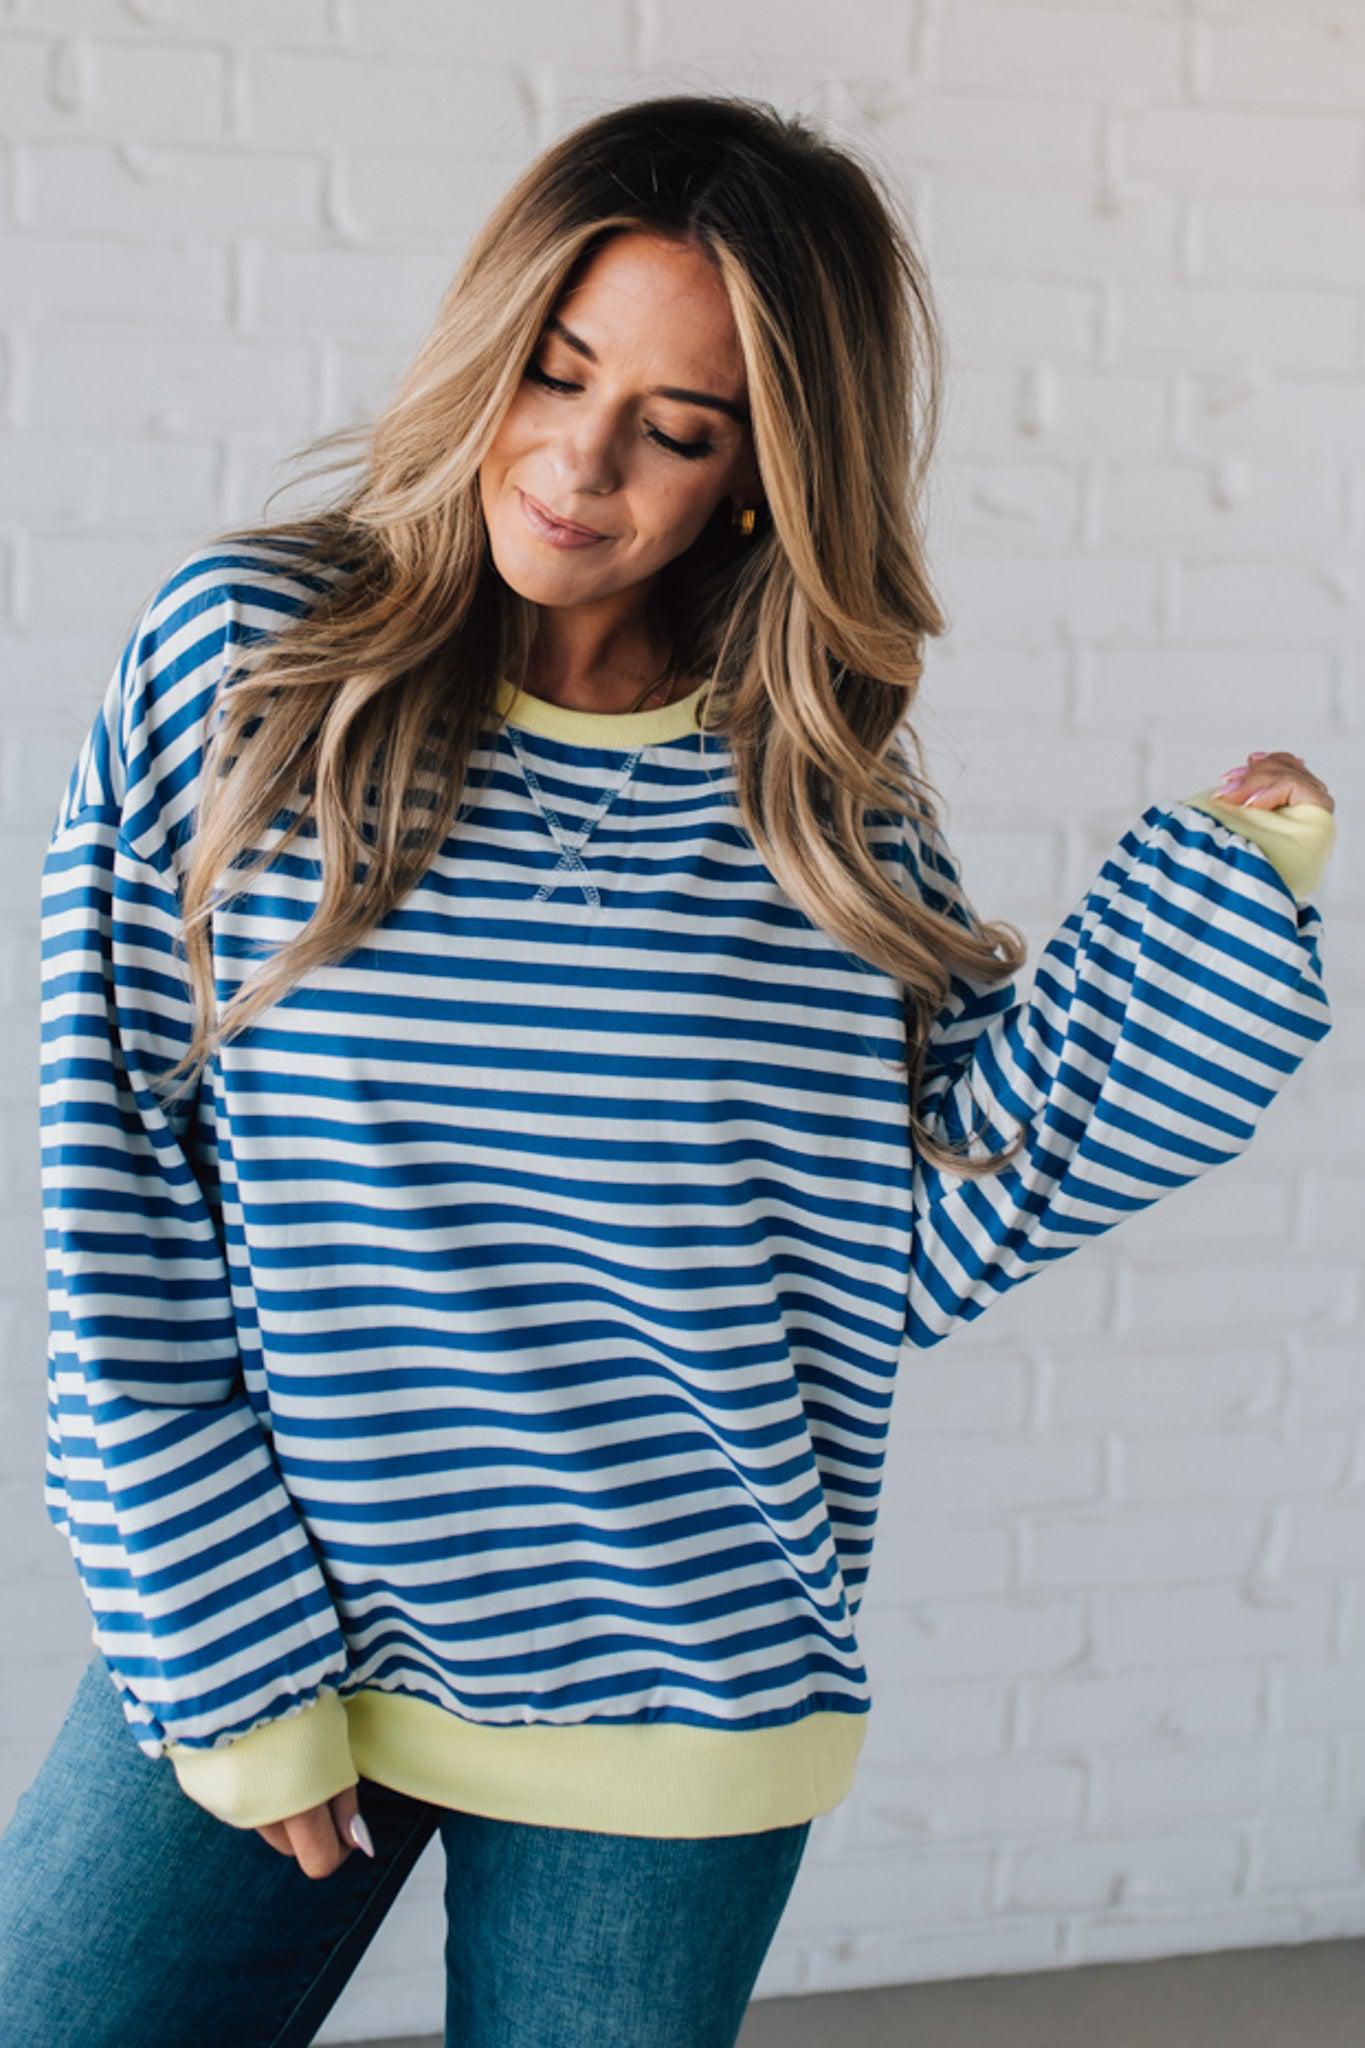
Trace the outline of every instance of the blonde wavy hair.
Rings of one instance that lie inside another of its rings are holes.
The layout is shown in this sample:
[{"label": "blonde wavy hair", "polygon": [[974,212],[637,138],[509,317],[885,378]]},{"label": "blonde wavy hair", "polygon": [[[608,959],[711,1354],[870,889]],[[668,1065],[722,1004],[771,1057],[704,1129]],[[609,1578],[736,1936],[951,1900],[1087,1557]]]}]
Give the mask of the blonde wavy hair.
[{"label": "blonde wavy hair", "polygon": [[[728,295],[746,368],[754,452],[765,496],[751,537],[737,535],[724,496],[704,532],[661,572],[650,595],[673,646],[668,676],[704,679],[701,716],[731,749],[740,813],[755,850],[793,902],[842,946],[903,984],[912,1141],[932,1163],[966,1175],[999,1171],[1024,1139],[982,1161],[946,1147],[921,1123],[918,1102],[929,1025],[957,974],[991,986],[1019,970],[1028,949],[1015,925],[945,915],[897,885],[868,843],[867,824],[878,813],[936,828],[939,810],[910,726],[926,637],[946,630],[926,569],[920,494],[939,426],[943,342],[913,238],[875,170],[769,103],[731,95],[672,95],[616,106],[567,132],[521,172],[472,241],[412,362],[378,417],[307,442],[298,455],[354,449],[311,474],[359,466],[358,480],[310,517],[220,532],[217,544],[283,540],[318,572],[326,595],[304,614],[233,655],[206,755],[182,897],[183,944],[196,1015],[190,1047],[162,1079],[199,1071],[216,1049],[311,970],[347,954],[421,878],[455,824],[479,733],[498,726],[497,679],[525,680],[538,610],[504,582],[490,559],[478,470],[557,300],[607,238],[631,230],[688,241],[711,259]],[[323,884],[314,914],[217,1013],[209,923],[214,909],[310,825],[317,835]],[[293,820],[253,867],[241,858],[283,809]]]}]

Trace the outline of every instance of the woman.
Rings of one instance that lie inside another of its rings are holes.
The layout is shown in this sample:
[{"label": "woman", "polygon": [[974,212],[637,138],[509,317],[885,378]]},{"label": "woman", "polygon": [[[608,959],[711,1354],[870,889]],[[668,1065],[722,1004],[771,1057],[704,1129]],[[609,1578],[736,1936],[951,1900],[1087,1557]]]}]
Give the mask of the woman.
[{"label": "woman", "polygon": [[927,289],[891,200],[850,156],[760,104],[683,96],[611,110],[559,141],[525,172],[475,241],[408,376],[363,442],[361,480],[318,516],[221,537],[172,571],[135,627],[63,796],[44,866],[43,1165],[52,1326],[46,1508],[73,1551],[97,1654],[0,1853],[9,2042],[308,2042],[435,1827],[445,1843],[450,2043],[732,2043],[817,1815],[847,1795],[871,1706],[855,1625],[869,1567],[895,1368],[1053,1261],[1248,1145],[1260,1115],[1329,1026],[1312,892],[1332,837],[1332,797],[1297,756],[1257,752],[1236,786],[1149,806],[1121,837],[1020,998],[1021,935],[975,914],[947,847],[910,725],[925,637],[942,632],[916,521],[936,416],[939,351]]}]

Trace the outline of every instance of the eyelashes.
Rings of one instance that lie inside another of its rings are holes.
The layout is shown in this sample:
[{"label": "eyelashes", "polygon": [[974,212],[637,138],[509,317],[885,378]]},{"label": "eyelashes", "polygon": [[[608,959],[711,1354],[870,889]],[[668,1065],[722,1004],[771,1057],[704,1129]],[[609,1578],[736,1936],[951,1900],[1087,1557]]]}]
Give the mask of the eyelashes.
[{"label": "eyelashes", "polygon": [[[712,452],[714,444],[706,439],[685,442],[676,440],[647,425],[646,436],[670,453],[686,460],[697,460]],[[571,382],[550,377],[535,361],[526,365],[526,375],[533,381],[548,390],[559,393],[570,392],[580,388]]]}]

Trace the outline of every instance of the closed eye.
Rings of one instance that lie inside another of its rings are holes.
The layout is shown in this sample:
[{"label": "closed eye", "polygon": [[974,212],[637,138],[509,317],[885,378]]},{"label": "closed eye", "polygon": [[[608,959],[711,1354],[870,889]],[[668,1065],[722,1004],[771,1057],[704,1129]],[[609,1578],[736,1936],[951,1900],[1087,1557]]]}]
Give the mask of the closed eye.
[{"label": "closed eye", "polygon": [[[714,444],[706,438],[688,442],[677,441],[647,424],[645,430],[646,436],[670,453],[687,460],[697,460],[713,451]],[[536,363],[532,362],[526,366],[526,375],[545,389],[558,393],[568,393],[582,388],[570,381],[553,378]]]}]

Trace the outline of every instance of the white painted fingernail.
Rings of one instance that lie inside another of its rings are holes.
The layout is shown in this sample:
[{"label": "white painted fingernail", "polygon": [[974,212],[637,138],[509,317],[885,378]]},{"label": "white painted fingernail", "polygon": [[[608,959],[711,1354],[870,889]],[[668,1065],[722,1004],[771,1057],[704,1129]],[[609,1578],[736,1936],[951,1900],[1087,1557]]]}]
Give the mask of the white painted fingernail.
[{"label": "white painted fingernail", "polygon": [[348,1831],[353,1844],[373,1859],[375,1851],[367,1826],[361,1814],[357,1812],[350,1821]]}]

